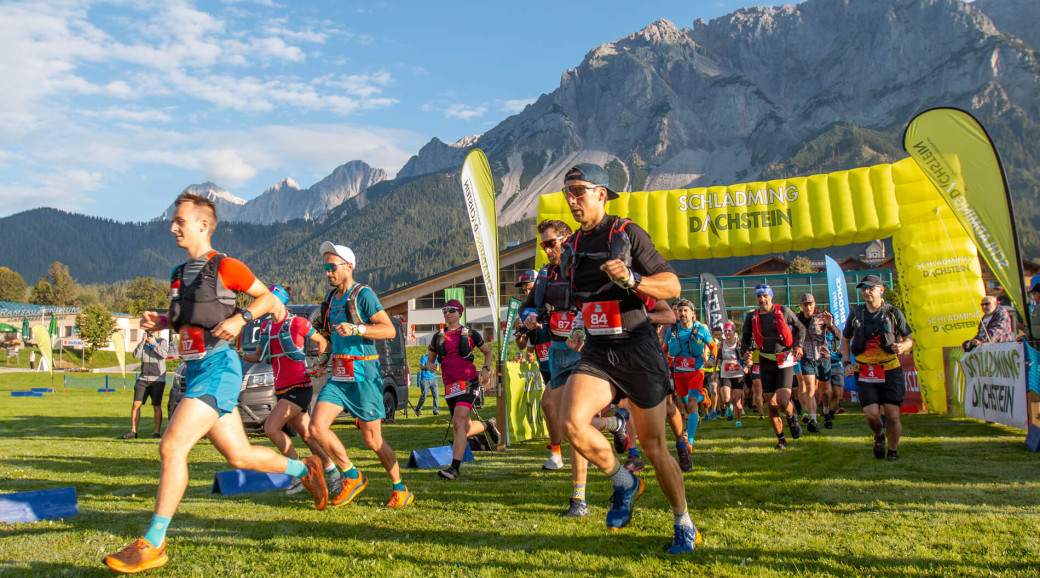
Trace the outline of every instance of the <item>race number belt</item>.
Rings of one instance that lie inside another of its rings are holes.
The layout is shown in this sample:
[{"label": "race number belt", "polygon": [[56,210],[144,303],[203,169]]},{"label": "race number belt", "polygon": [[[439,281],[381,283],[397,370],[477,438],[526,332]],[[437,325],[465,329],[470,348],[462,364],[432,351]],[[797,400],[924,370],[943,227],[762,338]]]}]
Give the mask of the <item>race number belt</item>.
[{"label": "race number belt", "polygon": [[466,393],[468,386],[468,381],[456,381],[445,384],[445,391],[444,398],[446,399],[458,396]]},{"label": "race number belt", "polygon": [[792,367],[796,364],[796,360],[793,352],[787,351],[783,352],[776,353],[776,361],[779,368],[783,368]]},{"label": "race number belt", "polygon": [[696,370],[696,364],[697,358],[685,356],[676,356],[674,359],[674,366],[676,371],[682,373],[688,373]]},{"label": "race number belt", "polygon": [[377,360],[379,355],[361,356],[357,356],[342,354],[335,354],[333,357],[333,370],[331,380],[339,382],[356,382],[355,366],[354,361]]},{"label": "race number belt", "polygon": [[552,334],[561,337],[569,337],[573,327],[573,323],[577,314],[566,312],[553,312],[550,316],[550,330]]},{"label": "race number belt", "polygon": [[179,333],[178,352],[180,357],[185,360],[198,360],[203,358],[206,354],[205,341],[205,330],[200,327],[186,327],[181,329]]},{"label": "race number belt", "polygon": [[859,381],[865,383],[885,383],[885,370],[883,365],[878,365],[860,364],[860,372],[858,378]]},{"label": "race number belt", "polygon": [[620,335],[623,331],[619,301],[602,301],[583,304],[582,315],[586,332],[591,335]]},{"label": "race number belt", "polygon": [[547,342],[547,343],[535,345],[535,351],[539,362],[547,362],[549,359],[549,350],[551,346],[551,342]]}]

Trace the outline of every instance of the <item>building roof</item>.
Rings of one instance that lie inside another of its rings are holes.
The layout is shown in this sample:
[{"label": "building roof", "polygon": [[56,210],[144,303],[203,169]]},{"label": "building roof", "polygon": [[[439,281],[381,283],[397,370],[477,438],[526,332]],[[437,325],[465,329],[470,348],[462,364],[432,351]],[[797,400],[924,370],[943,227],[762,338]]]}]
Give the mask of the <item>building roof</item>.
[{"label": "building roof", "polygon": [[771,256],[755,264],[732,274],[732,276],[741,276],[754,275],[778,271],[784,273],[791,264],[791,262],[785,260],[777,257]]},{"label": "building roof", "polygon": [[42,314],[55,314],[59,315],[70,314],[77,314],[81,312],[81,308],[77,307],[61,307],[22,303],[2,301],[0,301],[0,317],[31,316],[38,316]]}]

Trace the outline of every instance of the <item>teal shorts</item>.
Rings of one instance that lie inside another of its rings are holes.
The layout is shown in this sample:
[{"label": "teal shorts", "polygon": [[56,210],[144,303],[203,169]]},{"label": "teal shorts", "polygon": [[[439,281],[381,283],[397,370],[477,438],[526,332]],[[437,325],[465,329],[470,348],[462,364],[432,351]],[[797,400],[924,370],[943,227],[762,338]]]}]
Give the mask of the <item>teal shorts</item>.
[{"label": "teal shorts", "polygon": [[321,390],[316,401],[330,403],[343,408],[349,413],[362,421],[368,422],[385,419],[385,409],[383,401],[382,378],[378,378],[357,382],[340,382],[329,379]]},{"label": "teal shorts", "polygon": [[581,354],[568,347],[564,341],[553,341],[548,352],[551,380],[549,385],[550,389],[554,390],[565,385],[569,377],[577,363],[581,358]]},{"label": "teal shorts", "polygon": [[203,359],[186,361],[184,398],[194,398],[201,399],[214,408],[221,417],[231,412],[237,407],[239,395],[242,387],[242,367],[240,358],[226,343],[207,352]]}]

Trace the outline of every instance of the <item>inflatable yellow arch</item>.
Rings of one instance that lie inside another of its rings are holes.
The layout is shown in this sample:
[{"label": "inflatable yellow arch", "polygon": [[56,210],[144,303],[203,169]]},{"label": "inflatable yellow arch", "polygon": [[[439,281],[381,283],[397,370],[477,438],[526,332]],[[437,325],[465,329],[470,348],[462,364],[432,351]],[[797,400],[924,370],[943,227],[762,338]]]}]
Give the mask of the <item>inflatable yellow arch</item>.
[{"label": "inflatable yellow arch", "polygon": [[[809,250],[892,237],[908,322],[914,332],[914,355],[924,404],[932,411],[945,412],[947,405],[942,348],[957,346],[974,336],[980,313],[976,304],[985,293],[975,244],[918,164],[909,158],[899,162],[806,177],[696,189],[628,193],[607,204],[608,213],[630,218],[649,232],[659,250],[666,259],[703,259]],[[562,192],[540,197],[538,219],[558,219],[575,224]]]}]

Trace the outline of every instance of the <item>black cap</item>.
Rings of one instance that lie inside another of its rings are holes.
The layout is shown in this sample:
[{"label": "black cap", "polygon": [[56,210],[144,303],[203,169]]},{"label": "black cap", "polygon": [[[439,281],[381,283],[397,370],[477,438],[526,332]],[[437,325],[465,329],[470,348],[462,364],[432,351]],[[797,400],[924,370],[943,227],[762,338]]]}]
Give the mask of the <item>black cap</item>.
[{"label": "black cap", "polygon": [[1040,283],[1038,283],[1032,286],[1030,293],[1040,293]]},{"label": "black cap", "polygon": [[812,293],[807,292],[807,293],[802,294],[801,298],[800,299],[800,303],[806,303],[811,302],[815,303],[815,298]]},{"label": "black cap", "polygon": [[537,272],[533,270],[527,270],[519,276],[519,278],[515,286],[520,287],[524,283],[531,283],[535,281],[537,276]]},{"label": "black cap", "polygon": [[883,283],[879,276],[875,275],[866,275],[860,282],[856,287],[859,289],[877,287],[883,287]]}]

